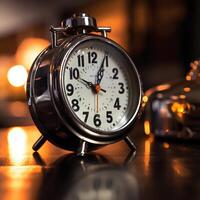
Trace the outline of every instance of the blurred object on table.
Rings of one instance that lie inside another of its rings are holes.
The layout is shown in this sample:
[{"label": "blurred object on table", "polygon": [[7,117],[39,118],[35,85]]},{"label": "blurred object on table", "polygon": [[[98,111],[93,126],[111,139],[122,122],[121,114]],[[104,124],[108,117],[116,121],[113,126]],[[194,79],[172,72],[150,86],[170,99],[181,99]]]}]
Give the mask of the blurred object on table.
[{"label": "blurred object on table", "polygon": [[191,63],[191,69],[187,75],[185,80],[173,83],[170,83],[152,88],[145,93],[146,98],[148,99],[145,110],[145,115],[144,130],[146,135],[153,134],[158,137],[167,138],[183,139],[187,140],[191,139],[196,140],[200,140],[200,60]]}]

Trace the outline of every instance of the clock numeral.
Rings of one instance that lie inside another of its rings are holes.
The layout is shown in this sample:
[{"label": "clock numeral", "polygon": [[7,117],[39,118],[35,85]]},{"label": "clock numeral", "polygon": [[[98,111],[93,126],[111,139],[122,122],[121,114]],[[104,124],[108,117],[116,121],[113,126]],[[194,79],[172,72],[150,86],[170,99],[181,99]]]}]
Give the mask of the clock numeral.
[{"label": "clock numeral", "polygon": [[95,114],[93,120],[95,126],[97,127],[101,126],[100,114]]},{"label": "clock numeral", "polygon": [[66,88],[68,92],[67,95],[69,96],[73,95],[74,92],[74,88],[72,84],[67,84]]},{"label": "clock numeral", "polygon": [[120,90],[118,91],[121,95],[122,94],[125,92],[124,85],[123,83],[119,82],[118,85],[120,86]]},{"label": "clock numeral", "polygon": [[118,79],[119,78],[118,75],[118,69],[117,68],[113,68],[112,70],[113,74],[113,79]]},{"label": "clock numeral", "polygon": [[78,60],[78,66],[80,67],[84,67],[84,55],[79,55],[77,56]]},{"label": "clock numeral", "polygon": [[112,115],[112,111],[107,111],[106,114],[107,121],[108,123],[112,123],[113,119]]},{"label": "clock numeral", "polygon": [[95,52],[88,52],[88,63],[97,63],[97,53]]},{"label": "clock numeral", "polygon": [[78,79],[79,77],[79,72],[78,68],[69,68],[70,73],[70,77],[71,81],[74,77],[74,79]]},{"label": "clock numeral", "polygon": [[105,58],[105,66],[108,67],[108,55],[106,55]]},{"label": "clock numeral", "polygon": [[75,112],[79,111],[80,108],[78,104],[79,103],[77,99],[73,99],[72,102],[72,107]]},{"label": "clock numeral", "polygon": [[89,113],[90,112],[86,111],[82,113],[84,114],[82,115],[85,115],[84,122],[86,123],[88,119]]},{"label": "clock numeral", "polygon": [[119,110],[121,107],[119,100],[119,98],[116,98],[116,100],[114,104],[114,108],[117,108]]}]

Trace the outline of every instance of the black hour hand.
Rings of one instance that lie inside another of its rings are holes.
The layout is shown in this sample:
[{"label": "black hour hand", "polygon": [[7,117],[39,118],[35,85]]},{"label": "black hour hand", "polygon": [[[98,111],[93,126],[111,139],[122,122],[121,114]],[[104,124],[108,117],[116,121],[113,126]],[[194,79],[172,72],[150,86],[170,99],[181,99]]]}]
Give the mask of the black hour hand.
[{"label": "black hour hand", "polygon": [[94,87],[93,83],[85,80],[81,78],[79,78],[81,82],[82,81],[87,87],[91,88],[95,88]]},{"label": "black hour hand", "polygon": [[[91,82],[84,80],[86,79],[79,78],[79,80],[83,82],[86,86],[86,87],[91,88],[94,92],[95,90],[95,85]],[[106,90],[101,88],[100,90],[105,93],[106,93]]]}]

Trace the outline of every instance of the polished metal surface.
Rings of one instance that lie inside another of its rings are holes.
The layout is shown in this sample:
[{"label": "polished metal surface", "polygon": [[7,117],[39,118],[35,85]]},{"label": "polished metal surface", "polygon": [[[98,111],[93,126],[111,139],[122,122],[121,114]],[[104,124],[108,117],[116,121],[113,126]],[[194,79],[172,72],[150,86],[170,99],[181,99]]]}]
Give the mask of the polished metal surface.
[{"label": "polished metal surface", "polygon": [[147,135],[151,134],[151,133],[159,137],[166,138],[180,139],[189,140],[200,140],[200,61],[194,61],[191,65],[191,70],[186,76],[185,80],[174,83],[169,83],[162,85],[156,87],[151,89],[146,92],[145,97],[147,102],[145,110],[145,120],[144,125],[145,131]]},{"label": "polished metal surface", "polygon": [[69,32],[74,33],[80,32],[81,33],[85,33],[93,31],[96,31],[97,27],[96,19],[92,17],[91,17],[85,13],[81,13],[77,14],[74,14],[72,17],[62,21],[61,24],[62,27],[65,28],[70,29]]},{"label": "polished metal surface", "polygon": [[[130,128],[132,127],[140,112],[142,93],[141,83],[136,69],[133,63],[133,69],[138,82],[138,94],[137,92],[138,99],[137,105],[134,112],[129,121],[124,127],[123,134],[121,129],[112,134],[112,133],[105,135],[99,133],[97,138],[97,133],[91,134],[93,132],[87,130],[84,125],[82,125],[75,120],[67,108],[62,96],[62,89],[59,88],[60,80],[59,73],[62,68],[60,68],[64,55],[66,58],[66,51],[68,55],[74,49],[75,45],[85,41],[94,39],[109,43],[119,49],[115,43],[105,38],[98,36],[93,36],[81,35],[64,41],[62,45],[57,49],[49,47],[41,53],[35,61],[29,75],[27,86],[27,95],[29,107],[34,121],[45,138],[52,142],[54,144],[62,148],[75,151],[79,150],[80,144],[80,138],[83,138],[84,140],[89,142],[88,151],[101,146],[102,145],[109,144],[119,140],[126,136]],[[55,60],[55,53],[59,57]]]},{"label": "polished metal surface", "polygon": [[[62,148],[82,153],[102,147],[104,145],[113,143],[125,138],[129,145],[135,150],[135,146],[130,140],[127,135],[129,131],[133,126],[140,113],[141,108],[142,88],[140,78],[136,68],[133,62],[125,51],[117,44],[113,41],[98,34],[85,34],[91,31],[100,32],[104,33],[110,30],[109,28],[97,27],[94,19],[83,13],[74,16],[63,23],[61,27],[55,28],[51,27],[52,35],[52,45],[45,49],[36,59],[32,66],[27,83],[27,97],[29,107],[33,120],[43,136],[37,140],[33,147],[34,150],[38,150],[43,145],[46,140],[48,140],[55,145]],[[110,47],[114,51],[119,52],[120,55],[123,55],[122,60],[125,68],[126,67],[131,80],[129,89],[132,96],[123,119],[123,124],[119,126],[116,130],[107,131],[98,130],[89,126],[78,119],[65,97],[64,90],[65,86],[63,82],[64,67],[69,57],[73,51],[77,50],[82,43],[90,45],[94,43],[95,45],[95,41],[102,45],[103,48]],[[67,34],[58,41],[57,34],[58,32]],[[88,30],[84,33],[79,33],[80,29]],[[95,29],[91,29],[92,26]]]},{"label": "polished metal surface", "polygon": [[99,33],[101,33],[102,37],[107,37],[107,33],[110,32],[111,32],[111,27],[98,27],[96,21],[96,19],[92,17],[85,13],[78,13],[80,14],[75,14],[70,18],[68,18],[62,21],[60,27],[55,27],[51,26],[50,28],[51,36],[51,43],[53,48],[59,46],[59,33],[63,35],[61,38],[61,40],[63,36],[68,37],[71,35],[86,34],[88,34],[92,32]]},{"label": "polished metal surface", "polygon": [[41,135],[34,126],[20,127],[13,127],[0,130],[0,176],[1,180],[0,189],[0,199],[3,200],[45,200],[49,199],[64,200],[62,199],[71,200],[76,199],[83,200],[87,199],[98,200],[111,200],[116,199],[125,200],[147,200],[145,199],[154,200],[178,200],[176,199],[187,200],[189,199],[196,200],[200,199],[200,176],[199,172],[200,164],[200,151],[199,144],[193,144],[169,143],[156,140],[152,137],[145,137],[142,128],[141,124],[136,126],[135,130],[130,133],[131,137],[134,136],[137,149],[137,154],[129,157],[129,149],[123,141],[105,147],[85,157],[81,157],[56,147],[47,142],[39,153],[33,153],[31,148],[32,143]]}]

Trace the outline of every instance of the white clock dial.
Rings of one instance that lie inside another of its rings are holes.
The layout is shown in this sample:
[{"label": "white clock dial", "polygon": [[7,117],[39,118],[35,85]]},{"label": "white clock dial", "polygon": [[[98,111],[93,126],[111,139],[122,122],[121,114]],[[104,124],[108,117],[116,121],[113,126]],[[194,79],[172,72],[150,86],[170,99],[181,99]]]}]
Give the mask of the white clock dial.
[{"label": "white clock dial", "polygon": [[133,93],[131,89],[131,77],[127,68],[128,64],[123,62],[125,58],[119,51],[113,51],[114,48],[110,45],[101,44],[100,42],[85,42],[74,49],[70,55],[64,63],[63,81],[65,97],[77,118],[89,127],[102,131],[109,132],[121,128],[128,119],[128,113],[130,113],[130,108],[131,98],[133,98]]}]

